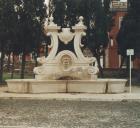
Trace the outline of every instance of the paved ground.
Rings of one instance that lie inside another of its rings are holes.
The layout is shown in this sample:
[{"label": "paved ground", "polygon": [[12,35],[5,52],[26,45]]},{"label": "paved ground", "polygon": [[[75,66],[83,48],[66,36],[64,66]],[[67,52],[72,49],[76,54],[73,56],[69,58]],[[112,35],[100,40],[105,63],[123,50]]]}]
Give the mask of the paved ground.
[{"label": "paved ground", "polygon": [[127,86],[125,93],[119,94],[94,94],[80,93],[82,94],[76,93],[69,93],[35,94],[27,94],[7,93],[7,88],[3,87],[0,88],[0,128],[140,128],[140,87],[132,87],[132,94],[128,93],[129,88]]},{"label": "paved ground", "polygon": [[71,101],[41,100],[16,100],[4,99],[6,100],[1,99],[0,102],[0,128],[54,128],[140,128],[140,102],[136,101],[111,102],[104,102],[76,101]]}]

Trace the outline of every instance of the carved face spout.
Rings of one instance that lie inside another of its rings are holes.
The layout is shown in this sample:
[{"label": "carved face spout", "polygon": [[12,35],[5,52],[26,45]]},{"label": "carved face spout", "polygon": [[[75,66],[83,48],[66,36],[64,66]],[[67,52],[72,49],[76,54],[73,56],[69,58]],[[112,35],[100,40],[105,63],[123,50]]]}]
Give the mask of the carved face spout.
[{"label": "carved face spout", "polygon": [[72,60],[70,56],[68,55],[63,55],[61,59],[61,63],[64,71],[69,69],[70,68],[72,64]]}]

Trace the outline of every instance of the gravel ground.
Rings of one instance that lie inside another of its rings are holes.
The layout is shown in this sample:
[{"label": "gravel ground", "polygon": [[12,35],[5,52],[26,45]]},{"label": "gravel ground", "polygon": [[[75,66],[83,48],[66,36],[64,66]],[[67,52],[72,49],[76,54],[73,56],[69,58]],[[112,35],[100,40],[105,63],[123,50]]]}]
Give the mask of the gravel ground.
[{"label": "gravel ground", "polygon": [[28,127],[37,128],[140,128],[140,102],[136,101],[111,102],[103,102],[71,101],[66,101],[44,100],[15,100],[11,99],[11,100],[6,99],[4,100],[0,100],[0,128],[30,128]]}]

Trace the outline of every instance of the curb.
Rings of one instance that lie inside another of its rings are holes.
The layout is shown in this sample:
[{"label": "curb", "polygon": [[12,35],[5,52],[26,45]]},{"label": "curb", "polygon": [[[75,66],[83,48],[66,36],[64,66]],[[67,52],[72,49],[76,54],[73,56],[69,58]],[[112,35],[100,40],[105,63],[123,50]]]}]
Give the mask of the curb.
[{"label": "curb", "polygon": [[68,94],[64,93],[60,94],[61,93],[49,94],[23,94],[7,93],[0,93],[0,99],[8,99],[13,100],[11,99],[20,100],[56,100],[60,101],[58,100],[69,101],[128,101],[126,100],[131,101],[140,101],[140,94],[138,93],[134,93],[128,94],[130,93],[116,94],[84,94],[86,93],[82,94],[77,93],[75,94]]}]

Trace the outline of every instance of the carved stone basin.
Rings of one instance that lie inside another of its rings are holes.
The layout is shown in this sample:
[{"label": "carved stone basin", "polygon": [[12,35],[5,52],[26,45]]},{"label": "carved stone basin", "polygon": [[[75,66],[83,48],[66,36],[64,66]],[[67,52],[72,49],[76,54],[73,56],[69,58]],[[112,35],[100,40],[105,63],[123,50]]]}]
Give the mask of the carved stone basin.
[{"label": "carved stone basin", "polygon": [[126,83],[127,80],[123,79],[106,79],[88,80],[73,80],[69,77],[65,79],[67,80],[43,80],[25,79],[19,79],[7,80],[8,86],[8,90],[9,92],[20,93],[61,93],[59,92],[64,93],[122,93],[125,91],[125,87]]}]

